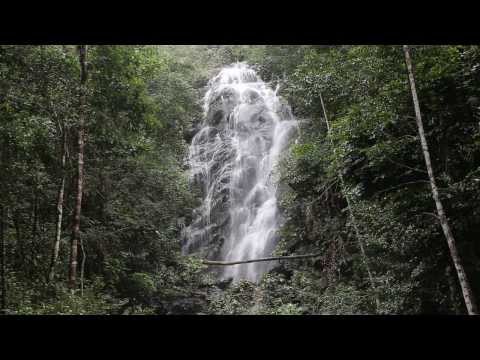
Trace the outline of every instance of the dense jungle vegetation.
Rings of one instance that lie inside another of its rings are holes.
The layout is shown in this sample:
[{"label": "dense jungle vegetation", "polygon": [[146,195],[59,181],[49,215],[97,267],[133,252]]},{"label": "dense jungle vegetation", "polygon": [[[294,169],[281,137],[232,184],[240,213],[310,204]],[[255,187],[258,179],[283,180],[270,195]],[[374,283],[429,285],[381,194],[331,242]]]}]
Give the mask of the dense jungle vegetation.
[{"label": "dense jungle vegetation", "polygon": [[[51,45],[0,45],[0,236],[2,259],[2,311],[7,314],[465,314],[475,312],[475,295],[480,298],[480,46],[409,46],[416,87],[433,172],[446,216],[438,214],[422,149],[404,48],[400,46],[165,45],[161,46]],[[288,101],[300,124],[300,134],[280,164],[282,191],[280,207],[285,220],[274,255],[282,256],[321,253],[318,257],[281,262],[257,284],[245,281],[236,284],[217,281],[199,256],[184,256],[181,251],[181,232],[199,201],[199,193],[190,185],[185,157],[189,143],[203,115],[202,100],[206,83],[222,66],[238,61],[247,62]],[[465,274],[463,283],[442,227],[447,220]],[[466,309],[465,283],[470,287],[472,309]]]}]

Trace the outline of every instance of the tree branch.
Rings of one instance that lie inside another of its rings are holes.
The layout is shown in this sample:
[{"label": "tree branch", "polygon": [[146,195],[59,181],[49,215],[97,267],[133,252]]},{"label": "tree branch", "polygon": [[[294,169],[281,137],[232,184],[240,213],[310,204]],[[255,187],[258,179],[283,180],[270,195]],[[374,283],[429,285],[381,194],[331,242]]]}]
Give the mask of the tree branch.
[{"label": "tree branch", "polygon": [[218,261],[202,260],[202,264],[206,265],[223,266],[227,266],[241,264],[257,262],[271,261],[280,260],[288,260],[304,258],[309,258],[318,257],[322,255],[320,252],[315,254],[295,255],[291,256],[287,256],[271,257],[254,259],[228,262],[229,261]]},{"label": "tree branch", "polygon": [[404,167],[408,169],[422,173],[427,174],[427,171],[422,170],[417,168],[414,168],[404,164],[400,163],[397,162],[393,160],[386,156],[385,157],[386,159],[392,163],[402,167]]}]

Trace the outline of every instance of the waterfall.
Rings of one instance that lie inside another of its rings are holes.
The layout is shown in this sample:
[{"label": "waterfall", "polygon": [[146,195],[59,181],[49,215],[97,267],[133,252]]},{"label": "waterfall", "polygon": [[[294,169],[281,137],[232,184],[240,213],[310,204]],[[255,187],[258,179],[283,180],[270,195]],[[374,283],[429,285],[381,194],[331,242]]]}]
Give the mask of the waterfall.
[{"label": "waterfall", "polygon": [[[203,197],[202,205],[194,211],[194,220],[185,230],[183,252],[190,253],[212,243],[216,248],[210,256],[227,261],[252,259],[271,255],[278,238],[277,231],[281,225],[281,219],[277,205],[278,186],[276,166],[297,128],[297,123],[288,105],[277,95],[278,87],[274,90],[261,80],[255,71],[245,63],[236,63],[223,69],[209,81],[204,100],[204,118],[199,131],[194,136],[190,147],[188,160],[191,172],[192,180],[201,186]],[[236,265],[223,267],[219,275],[225,279],[258,281],[263,273],[271,268],[274,264],[269,262]]]}]

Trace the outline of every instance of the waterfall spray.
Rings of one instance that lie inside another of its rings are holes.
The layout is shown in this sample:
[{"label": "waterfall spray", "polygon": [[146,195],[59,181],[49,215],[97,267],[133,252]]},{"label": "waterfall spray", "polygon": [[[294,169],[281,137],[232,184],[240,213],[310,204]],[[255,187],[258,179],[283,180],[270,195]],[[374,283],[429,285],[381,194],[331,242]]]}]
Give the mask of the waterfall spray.
[{"label": "waterfall spray", "polygon": [[[204,100],[204,118],[200,131],[193,137],[189,152],[189,162],[192,179],[201,186],[203,197],[202,205],[195,210],[193,223],[185,230],[185,243],[183,249],[185,253],[190,253],[207,244],[215,243],[219,246],[215,257],[228,261],[233,261],[270,256],[277,242],[277,232],[282,222],[277,205],[278,182],[276,166],[297,128],[297,122],[293,116],[290,107],[277,95],[278,87],[274,90],[261,80],[255,71],[244,63],[236,63],[222,69],[219,74],[210,80]],[[242,279],[258,281],[263,273],[271,268],[275,263],[269,262],[234,265],[222,269],[221,278],[231,278],[235,281]]]}]

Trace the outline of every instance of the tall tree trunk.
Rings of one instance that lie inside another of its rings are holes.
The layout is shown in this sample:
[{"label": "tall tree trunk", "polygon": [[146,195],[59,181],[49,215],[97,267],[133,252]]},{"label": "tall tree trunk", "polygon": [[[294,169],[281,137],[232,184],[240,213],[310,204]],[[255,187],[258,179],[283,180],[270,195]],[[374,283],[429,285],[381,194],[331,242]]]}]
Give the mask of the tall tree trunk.
[{"label": "tall tree trunk", "polygon": [[[346,200],[350,216],[354,229],[355,233],[362,257],[363,263],[369,279],[370,285],[374,293],[377,313],[380,307],[380,302],[374,279],[372,273],[362,239],[353,210],[352,209],[350,197],[347,193],[345,184],[343,176],[341,172],[339,172],[339,176],[341,187],[342,192]],[[320,98],[323,111],[329,137],[331,134],[331,130],[325,106],[322,96],[320,92]],[[330,138],[331,143],[333,148],[334,154],[336,154],[332,139]]]},{"label": "tall tree trunk", "polygon": [[438,216],[444,235],[446,239],[462,291],[466,307],[469,314],[473,315],[478,313],[473,293],[458,252],[457,246],[444,210],[443,205],[440,199],[432,166],[429,150],[424,131],[418,97],[416,89],[412,62],[408,45],[403,46],[410,85],[420,140],[430,182],[432,194],[435,203]]},{"label": "tall tree trunk", "polygon": [[28,269],[29,273],[33,276],[35,275],[35,269],[37,264],[36,259],[37,254],[36,249],[36,242],[38,235],[38,190],[38,177],[35,183],[34,190],[34,194],[33,207],[32,216],[31,239],[30,251],[31,261],[30,268]]},{"label": "tall tree trunk", "polygon": [[16,240],[16,247],[15,252],[14,263],[16,268],[20,268],[22,264],[22,262],[24,258],[24,249],[21,231],[20,229],[21,225],[20,211],[17,209],[14,213],[13,219],[13,223],[15,228]]},{"label": "tall tree trunk", "polygon": [[86,253],[84,247],[83,240],[84,239],[80,238],[80,246],[82,253],[82,257],[80,269],[80,293],[83,298],[84,290],[84,277],[85,271]]},{"label": "tall tree trunk", "polygon": [[87,49],[87,45],[79,45],[79,59],[81,72],[80,75],[80,100],[78,124],[78,147],[77,158],[78,160],[76,186],[76,193],[74,210],[73,225],[71,240],[70,262],[69,271],[69,286],[72,291],[75,289],[77,280],[78,246],[80,235],[80,225],[81,207],[84,182],[84,153],[85,131],[86,101],[86,92],[87,70],[86,65]]},{"label": "tall tree trunk", "polygon": [[6,310],[6,265],[5,242],[5,237],[4,214],[4,210],[3,206],[0,206],[0,257],[1,261],[0,268],[1,293],[0,313],[4,313]]},{"label": "tall tree trunk", "polygon": [[54,280],[55,274],[55,269],[59,253],[61,236],[62,225],[63,211],[64,196],[65,182],[65,169],[67,149],[67,134],[65,126],[63,129],[62,155],[61,160],[61,179],[59,188],[58,192],[57,203],[57,218],[55,238],[53,246],[52,253],[50,268],[48,279],[50,282]]}]

